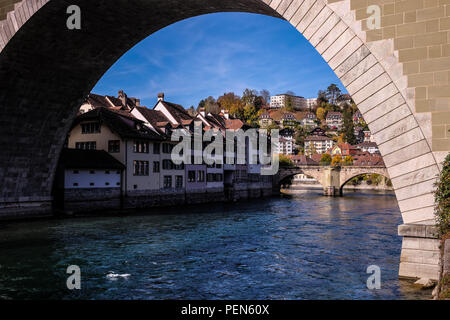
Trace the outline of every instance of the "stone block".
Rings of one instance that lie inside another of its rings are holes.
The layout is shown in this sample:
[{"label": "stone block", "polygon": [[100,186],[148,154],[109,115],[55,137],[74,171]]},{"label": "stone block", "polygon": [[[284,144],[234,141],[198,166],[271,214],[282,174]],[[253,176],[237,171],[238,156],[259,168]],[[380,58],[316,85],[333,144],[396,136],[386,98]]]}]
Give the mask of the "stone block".
[{"label": "stone block", "polygon": [[[434,207],[434,195],[435,194],[431,193],[420,195],[413,198],[402,200],[398,200],[398,204],[404,220],[404,223],[412,223],[417,222],[423,220],[430,220],[430,213],[434,212],[430,208]],[[423,209],[424,208],[429,208],[420,212],[422,216],[419,217],[417,211],[413,213],[409,214],[407,212],[419,209]]]},{"label": "stone block", "polygon": [[380,79],[381,83],[376,84],[373,82],[378,88],[370,88],[370,87],[363,91],[358,92],[358,103],[356,99],[355,101],[358,105],[359,110],[363,113],[364,117],[367,112],[372,109],[376,107],[380,104],[386,101],[399,92],[397,88],[394,83],[390,83],[380,88],[379,87],[385,84],[386,81],[390,81],[384,73]]},{"label": "stone block", "polygon": [[377,140],[377,135],[375,135],[375,139],[379,145],[378,146],[380,151],[383,155],[387,155],[401,149],[411,145],[424,139],[424,137],[420,129],[421,128],[415,128],[401,135],[386,142],[380,144]]},{"label": "stone block", "polygon": [[418,127],[418,123],[412,114],[398,121],[391,125],[387,125],[386,127],[381,130],[376,132],[372,132],[377,142],[377,143],[381,144],[388,141],[393,139],[413,129]]},{"label": "stone block", "polygon": [[397,177],[391,178],[391,179],[396,188],[402,188],[406,186],[418,183],[432,179],[434,179],[438,176],[439,172],[437,165],[433,164],[433,165],[421,169],[417,169],[409,173]]},{"label": "stone block", "polygon": [[323,54],[336,40],[339,37],[348,29],[347,25],[341,20],[320,42],[316,47],[316,50],[321,54]]}]

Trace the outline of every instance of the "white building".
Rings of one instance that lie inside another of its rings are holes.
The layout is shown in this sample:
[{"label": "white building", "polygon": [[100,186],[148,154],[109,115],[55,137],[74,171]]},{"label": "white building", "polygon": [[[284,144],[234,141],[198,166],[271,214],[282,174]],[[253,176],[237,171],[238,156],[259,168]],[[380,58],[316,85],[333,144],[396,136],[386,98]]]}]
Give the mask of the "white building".
[{"label": "white building", "polygon": [[275,109],[287,107],[288,99],[292,99],[291,100],[294,110],[300,111],[303,110],[311,110],[315,108],[316,104],[316,99],[307,99],[303,97],[290,95],[286,94],[279,94],[281,95],[276,95],[271,97],[270,106],[270,108]]},{"label": "white building", "polygon": [[322,154],[327,152],[327,150],[332,148],[334,143],[332,139],[326,136],[317,135],[317,136],[313,135],[306,138],[304,142],[305,155],[311,156],[310,155],[315,153]]},{"label": "white building", "polygon": [[60,162],[60,166],[64,171],[64,189],[116,189],[120,190],[122,179],[122,173],[125,167],[122,163],[117,160],[104,150],[63,149]]},{"label": "white building", "polygon": [[339,130],[342,128],[343,124],[343,116],[341,112],[328,112],[326,117],[326,121],[327,125],[330,129],[335,129]]},{"label": "white building", "polygon": [[300,122],[302,126],[307,127],[313,127],[317,126],[317,118],[315,114],[311,112],[308,112],[305,116]]},{"label": "white building", "polygon": [[287,155],[293,155],[294,145],[293,139],[283,138],[285,137],[280,137],[277,146],[277,153]]}]

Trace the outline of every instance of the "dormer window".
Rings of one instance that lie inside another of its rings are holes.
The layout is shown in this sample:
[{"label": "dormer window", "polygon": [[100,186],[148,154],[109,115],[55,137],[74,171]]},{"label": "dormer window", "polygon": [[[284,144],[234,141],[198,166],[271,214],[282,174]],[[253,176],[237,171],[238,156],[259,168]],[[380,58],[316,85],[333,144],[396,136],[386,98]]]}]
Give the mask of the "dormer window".
[{"label": "dormer window", "polygon": [[100,123],[96,122],[88,122],[90,123],[85,123],[81,124],[82,132],[82,134],[89,134],[100,133]]}]

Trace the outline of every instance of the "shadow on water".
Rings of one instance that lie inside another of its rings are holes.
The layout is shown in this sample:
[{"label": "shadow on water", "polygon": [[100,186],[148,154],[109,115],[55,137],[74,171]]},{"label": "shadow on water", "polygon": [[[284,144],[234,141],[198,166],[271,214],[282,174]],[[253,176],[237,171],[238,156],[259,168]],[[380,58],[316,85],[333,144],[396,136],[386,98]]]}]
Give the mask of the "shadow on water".
[{"label": "shadow on water", "polygon": [[[414,290],[409,282],[397,279],[401,240],[397,235],[397,227],[401,220],[395,196],[388,194],[361,192],[347,192],[344,198],[330,198],[321,196],[320,192],[306,192],[300,194],[227,204],[213,204],[150,210],[129,215],[116,215],[0,224],[0,298],[49,299],[314,299],[429,299],[430,293]],[[80,265],[82,276],[82,290],[70,292],[66,287],[66,268],[70,265]],[[366,284],[368,276],[366,270],[369,265],[377,265],[381,267],[382,289],[368,290]]]}]

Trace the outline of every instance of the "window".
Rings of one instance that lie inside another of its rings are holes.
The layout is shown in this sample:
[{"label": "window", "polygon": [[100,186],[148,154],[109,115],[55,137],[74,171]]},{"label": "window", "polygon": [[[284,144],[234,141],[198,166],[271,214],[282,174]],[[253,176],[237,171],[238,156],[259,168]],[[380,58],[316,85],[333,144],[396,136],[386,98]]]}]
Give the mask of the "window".
[{"label": "window", "polygon": [[153,172],[155,173],[159,173],[160,171],[160,163],[159,161],[155,161],[154,163],[153,161]]},{"label": "window", "polygon": [[164,187],[165,189],[172,188],[172,176],[164,176]]},{"label": "window", "polygon": [[94,141],[90,141],[92,142],[76,142],[75,147],[76,149],[87,150],[96,150],[96,142]]},{"label": "window", "polygon": [[82,132],[82,134],[87,134],[100,133],[100,124],[97,122],[91,122],[89,123],[85,123],[81,124]]},{"label": "window", "polygon": [[73,170],[73,174],[79,174],[79,170]]},{"label": "window", "polygon": [[149,153],[149,143],[144,141],[134,141],[134,153]]},{"label": "window", "polygon": [[156,154],[160,154],[160,143],[154,143],[153,146],[153,153]]},{"label": "window", "polygon": [[80,184],[77,183],[73,183],[73,186],[78,186]]},{"label": "window", "polygon": [[184,163],[180,163],[182,164],[175,165],[175,164],[173,165],[175,170],[184,170]]},{"label": "window", "polygon": [[188,171],[188,181],[191,182],[195,182],[196,174],[196,172],[194,171]]},{"label": "window", "polygon": [[164,145],[163,143],[163,153],[164,153],[168,154],[172,152],[173,146],[170,144],[165,143]]},{"label": "window", "polygon": [[109,170],[105,170],[105,174],[110,174],[110,171]]},{"label": "window", "polygon": [[223,175],[221,174],[215,174],[214,181],[218,182],[222,182],[223,180]]},{"label": "window", "polygon": [[210,173],[208,173],[207,176],[207,182],[213,182],[214,180],[214,174]]},{"label": "window", "polygon": [[108,152],[111,153],[119,153],[120,151],[120,140],[111,140],[109,141],[108,142]]},{"label": "window", "polygon": [[173,164],[172,160],[166,159],[164,160],[163,161],[163,169],[166,170],[173,170],[174,168],[174,162]]},{"label": "window", "polygon": [[176,188],[182,188],[183,186],[183,176],[176,176]]},{"label": "window", "polygon": [[203,171],[198,171],[198,182],[204,182],[205,180],[205,172]]},{"label": "window", "polygon": [[95,174],[95,170],[90,170],[90,174]]},{"label": "window", "polygon": [[149,174],[149,162],[147,161],[136,161],[136,160],[132,163],[134,163],[134,176],[148,176]]}]

